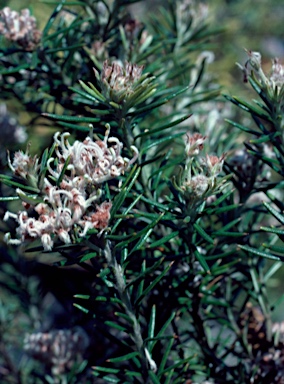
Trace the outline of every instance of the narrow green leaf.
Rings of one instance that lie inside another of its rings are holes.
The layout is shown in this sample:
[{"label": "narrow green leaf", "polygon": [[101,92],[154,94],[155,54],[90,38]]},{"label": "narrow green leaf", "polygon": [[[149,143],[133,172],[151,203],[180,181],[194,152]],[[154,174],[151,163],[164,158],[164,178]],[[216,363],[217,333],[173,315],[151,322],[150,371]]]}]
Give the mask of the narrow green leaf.
[{"label": "narrow green leaf", "polygon": [[85,84],[82,80],[79,80],[79,82],[82,87],[86,92],[92,96],[97,100],[101,102],[105,102],[106,100],[104,96],[92,85],[94,84],[89,83],[89,86]]},{"label": "narrow green leaf", "polygon": [[80,260],[80,262],[84,262],[93,258],[97,256],[97,253],[95,252],[91,252],[83,256]]},{"label": "narrow green leaf", "polygon": [[77,124],[73,124],[61,121],[57,121],[56,123],[61,126],[78,131],[86,132],[90,132],[90,127],[88,126],[84,126]]},{"label": "narrow green leaf", "polygon": [[177,125],[186,120],[190,117],[192,116],[192,114],[188,114],[188,115],[182,117],[182,118],[175,120],[170,123],[157,128],[146,130],[142,133],[141,133],[134,137],[134,141],[135,140],[138,138],[146,136],[151,136],[156,133],[160,132]]},{"label": "narrow green leaf", "polygon": [[199,250],[195,250],[194,253],[194,254],[202,267],[206,273],[210,273],[210,269],[203,255],[202,255],[197,251]]},{"label": "narrow green leaf", "polygon": [[124,201],[136,180],[140,172],[140,168],[135,165],[132,169],[121,189],[121,192],[116,197],[113,202],[113,204],[111,210],[111,218],[112,220],[114,216],[118,210],[122,205]]},{"label": "narrow green leaf", "polygon": [[108,382],[113,383],[121,383],[121,380],[120,379],[108,376],[104,376],[102,379]]},{"label": "narrow green leaf", "polygon": [[242,237],[247,235],[247,233],[239,232],[234,232],[224,231],[220,230],[220,231],[213,232],[214,236],[218,236],[231,237]]},{"label": "narrow green leaf", "polygon": [[92,368],[97,371],[107,373],[115,374],[119,373],[120,370],[118,369],[105,367],[97,366],[93,366]]},{"label": "narrow green leaf", "polygon": [[135,357],[138,357],[139,355],[140,354],[136,351],[135,351],[119,357],[113,358],[107,360],[108,362],[117,363],[122,361],[129,360]]},{"label": "narrow green leaf", "polygon": [[168,141],[171,141],[175,139],[184,135],[185,133],[186,132],[182,132],[180,133],[169,135],[167,136],[152,142],[144,147],[142,149],[140,152],[142,154],[147,153],[149,149],[155,146],[157,146]]},{"label": "narrow green leaf", "polygon": [[62,9],[65,2],[65,0],[61,0],[60,2],[53,12],[48,21],[42,33],[42,36],[43,40],[44,40],[48,33],[48,32],[52,26],[53,23],[55,19],[59,13]]},{"label": "narrow green leaf", "polygon": [[71,122],[71,121],[80,123],[81,122],[96,123],[100,121],[100,119],[98,118],[72,116],[60,115],[48,113],[42,113],[42,116],[53,119],[63,121]]},{"label": "narrow green leaf", "polygon": [[167,103],[171,100],[176,97],[180,94],[184,93],[189,87],[184,87],[186,88],[183,88],[177,92],[172,94],[172,95],[167,97],[167,98],[160,100],[159,100],[156,102],[151,103],[145,107],[139,108],[141,109],[136,109],[135,112],[129,113],[128,116],[135,116],[139,114],[144,113],[152,109],[158,108],[158,107]]},{"label": "narrow green leaf", "polygon": [[[168,319],[164,324],[160,330],[157,334],[155,338],[155,340],[153,340],[152,346],[152,350],[158,341],[162,339],[164,334],[168,329],[169,326],[175,317],[176,316],[176,312],[172,312],[171,316]],[[172,339],[172,336],[169,337]]]},{"label": "narrow green leaf", "polygon": [[[172,381],[172,377],[174,373],[174,369],[172,370],[167,372],[166,379],[164,383],[165,384],[170,384],[174,383]],[[176,384],[175,382],[174,384]]]},{"label": "narrow green leaf", "polygon": [[203,230],[204,229],[200,227],[199,224],[195,223],[193,225],[194,228],[199,234],[202,238],[211,244],[214,244],[214,240]]},{"label": "narrow green leaf", "polygon": [[[83,97],[83,99],[86,99],[92,101],[96,106],[100,104],[100,101],[95,97],[86,92],[82,91],[82,90],[75,87],[68,88],[77,94]],[[106,105],[105,103],[102,104]]]},{"label": "narrow green leaf", "polygon": [[0,74],[3,75],[7,75],[15,73],[19,73],[19,71],[27,69],[30,69],[30,64],[21,64],[21,65],[7,69],[0,70]]},{"label": "narrow green leaf", "polygon": [[17,182],[13,181],[11,177],[3,175],[0,175],[0,182],[1,182],[9,186],[11,186],[15,188],[19,188],[24,191],[38,193],[39,191],[38,189],[21,184]]},{"label": "narrow green leaf", "polygon": [[60,174],[56,182],[57,187],[58,186],[60,185],[62,181],[68,166],[71,158],[71,155],[69,155],[64,164]]},{"label": "narrow green leaf", "polygon": [[179,231],[175,231],[171,233],[154,242],[152,242],[150,246],[148,246],[149,249],[154,248],[160,247],[160,246],[169,241],[179,235]]},{"label": "narrow green leaf", "polygon": [[85,308],[78,304],[74,303],[73,302],[73,306],[74,306],[80,310],[85,313],[89,313],[89,310]]},{"label": "narrow green leaf", "polygon": [[261,230],[272,233],[284,236],[284,230],[278,228],[270,227],[260,227]]},{"label": "narrow green leaf", "polygon": [[169,264],[159,276],[150,284],[136,300],[134,304],[136,306],[138,306],[141,302],[148,294],[161,280],[168,272],[171,267],[173,263],[173,262]]},{"label": "narrow green leaf", "polygon": [[146,263],[144,260],[142,264],[142,268],[141,272],[138,277],[137,277],[130,282],[126,285],[126,289],[127,289],[132,285],[134,285],[140,281],[144,283],[144,278],[151,273],[156,271],[161,264],[163,263],[164,259],[164,257],[161,257],[155,264],[150,267],[146,269]]},{"label": "narrow green leaf", "polygon": [[[154,337],[155,326],[156,318],[156,305],[153,305],[152,307],[150,319],[148,329],[148,338],[150,338],[150,339]],[[154,342],[150,341],[148,343],[148,349],[150,353],[152,352],[152,348],[151,348],[153,343]]]},{"label": "narrow green leaf", "polygon": [[68,46],[55,48],[48,49],[45,51],[47,55],[48,54],[52,53],[63,52],[73,50],[78,50],[76,49],[81,48],[85,46],[85,43],[78,43],[80,44],[76,44]]},{"label": "narrow green leaf", "polygon": [[225,119],[225,121],[229,123],[235,127],[239,129],[241,129],[241,130],[256,136],[258,137],[262,135],[262,133],[258,131],[253,130],[235,122],[229,119]]},{"label": "narrow green leaf", "polygon": [[127,315],[124,313],[118,312],[113,313],[116,314],[114,315],[122,318],[131,324],[133,324],[133,320]]},{"label": "narrow green leaf", "polygon": [[228,212],[228,211],[236,209],[240,207],[240,205],[238,204],[233,204],[218,208],[210,208],[205,211],[209,214],[218,214]]},{"label": "narrow green leaf", "polygon": [[162,359],[160,365],[159,363],[158,373],[158,377],[161,377],[163,375],[164,369],[166,365],[168,358],[172,348],[175,341],[174,337],[172,337],[168,343],[167,343],[165,351],[164,351]]},{"label": "narrow green leaf", "polygon": [[272,215],[282,224],[284,224],[284,215],[282,215],[282,214],[267,203],[265,202],[263,202],[263,204]]},{"label": "narrow green leaf", "polygon": [[19,196],[16,196],[12,197],[0,197],[0,201],[6,202],[11,201],[15,201],[20,199]]},{"label": "narrow green leaf", "polygon": [[258,251],[260,250],[248,246],[238,245],[238,249],[239,248],[248,252],[254,254],[258,256],[263,257],[274,260],[280,260],[280,257],[273,255],[272,254],[261,251]]},{"label": "narrow green leaf", "polygon": [[121,326],[115,322],[111,321],[105,321],[104,324],[105,324],[120,331],[127,332],[128,332],[127,328],[123,327],[124,326]]},{"label": "narrow green leaf", "polygon": [[266,273],[263,278],[263,281],[266,282],[282,267],[283,267],[283,263],[281,262],[275,262],[269,269]]},{"label": "narrow green leaf", "polygon": [[90,299],[90,295],[87,295],[77,294],[72,297],[77,298],[85,300],[89,300]]},{"label": "narrow green leaf", "polygon": [[152,384],[161,384],[158,378],[154,372],[150,370],[148,370],[148,374]]},{"label": "narrow green leaf", "polygon": [[[191,356],[187,358],[179,360],[178,362],[170,366],[164,370],[164,373],[168,372],[177,368],[187,363],[195,357],[195,355],[194,355],[192,356]],[[192,370],[192,367],[191,368]]]},{"label": "narrow green leaf", "polygon": [[163,212],[158,216],[156,220],[151,223],[145,228],[146,232],[145,234],[141,236],[141,238],[137,243],[132,249],[129,254],[130,255],[136,251],[142,248],[144,243],[146,242],[152,232],[155,228],[159,221],[161,220],[165,213]]},{"label": "narrow green leaf", "polygon": [[284,257],[284,246],[271,245],[264,243],[261,245],[265,248],[277,253],[283,254]]},{"label": "narrow green leaf", "polygon": [[225,193],[224,193],[211,204],[213,206],[217,206],[219,205],[224,201],[233,193],[235,189],[230,189],[230,190]]}]

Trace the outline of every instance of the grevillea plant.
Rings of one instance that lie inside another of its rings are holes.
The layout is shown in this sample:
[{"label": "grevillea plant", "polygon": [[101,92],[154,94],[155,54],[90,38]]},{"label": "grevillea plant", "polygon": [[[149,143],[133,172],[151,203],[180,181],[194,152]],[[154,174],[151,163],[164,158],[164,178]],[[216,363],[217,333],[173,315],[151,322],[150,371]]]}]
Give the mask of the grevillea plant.
[{"label": "grevillea plant", "polygon": [[[139,22],[131,13],[134,0],[76,1],[59,1],[42,32],[37,28],[36,21],[27,9],[18,13],[7,7],[0,11],[1,57],[1,93],[9,105],[15,100],[32,115],[29,125],[30,141],[26,148],[16,150],[16,120],[10,121],[12,145],[7,141],[8,156],[1,175],[1,249],[0,282],[3,292],[0,296],[0,376],[4,383],[120,383],[124,384],[235,383],[282,383],[284,351],[283,323],[274,321],[273,311],[283,301],[283,295],[276,300],[268,290],[271,279],[281,269],[283,258],[284,222],[282,197],[284,156],[283,141],[284,72],[280,61],[274,58],[270,74],[263,70],[260,53],[247,51],[248,61],[240,66],[244,80],[260,98],[253,101],[221,94],[207,67],[214,58],[211,48],[214,35],[222,30],[210,27],[208,7],[199,1],[168,0],[152,14]],[[38,125],[48,127],[44,142],[52,141],[41,153],[36,153]],[[232,108],[234,103],[250,116],[249,120]],[[7,117],[0,119],[1,131],[7,126]],[[3,114],[8,115],[7,106],[2,106]]]}]

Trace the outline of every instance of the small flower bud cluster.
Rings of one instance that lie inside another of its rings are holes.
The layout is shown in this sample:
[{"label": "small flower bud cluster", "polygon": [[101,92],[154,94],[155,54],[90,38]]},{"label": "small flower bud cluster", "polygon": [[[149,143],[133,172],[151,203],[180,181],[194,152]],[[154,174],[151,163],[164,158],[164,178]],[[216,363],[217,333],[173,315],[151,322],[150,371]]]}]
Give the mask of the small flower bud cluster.
[{"label": "small flower bud cluster", "polygon": [[52,374],[56,376],[64,374],[71,370],[75,363],[80,363],[83,359],[83,355],[89,343],[88,337],[82,328],[77,327],[73,329],[55,330],[43,333],[43,332],[34,333],[26,335],[24,342],[24,350],[34,358],[44,363],[51,370]]},{"label": "small flower bud cluster", "polygon": [[102,92],[105,97],[119,104],[120,104],[127,100],[128,97],[133,94],[135,90],[135,86],[141,77],[142,73],[144,67],[134,64],[126,62],[123,68],[119,63],[113,62],[110,66],[106,60],[103,65],[103,69],[100,76],[100,80],[102,88]]},{"label": "small flower bud cluster", "polygon": [[27,9],[23,9],[20,15],[17,11],[13,11],[8,7],[6,7],[0,11],[0,34],[3,34],[7,40],[15,42],[26,50],[30,51],[34,50],[40,41],[41,37],[41,33],[36,27],[36,19],[32,16],[30,16],[30,11]]},{"label": "small flower bud cluster", "polygon": [[[70,133],[55,133],[54,138],[55,151],[56,158],[50,157],[46,164],[48,175],[43,179],[37,174],[42,166],[36,157],[32,158],[28,153],[17,152],[12,163],[9,159],[10,167],[14,174],[23,178],[33,187],[37,187],[40,192],[39,199],[34,199],[17,188],[17,192],[27,210],[16,213],[6,212],[4,220],[12,218],[19,224],[16,239],[12,239],[10,233],[5,234],[6,241],[11,244],[20,244],[26,240],[40,239],[44,249],[48,251],[52,250],[55,240],[58,239],[69,245],[75,232],[80,236],[85,236],[90,229],[97,229],[101,231],[107,228],[110,217],[111,202],[105,201],[94,206],[93,202],[98,202],[101,196],[100,184],[121,175],[138,157],[138,150],[133,146],[134,157],[130,160],[121,156],[122,144],[117,138],[108,137],[108,132],[103,140],[93,141],[89,136],[82,142],[76,140],[72,146],[67,139]],[[28,209],[33,209],[34,214],[29,214]]]},{"label": "small flower bud cluster", "polygon": [[189,208],[197,207],[202,202],[210,196],[214,194],[224,187],[226,178],[219,178],[219,174],[221,173],[225,157],[225,154],[219,157],[208,154],[204,157],[198,155],[203,148],[203,144],[207,137],[197,133],[193,134],[187,133],[185,136],[185,144],[186,164],[180,180],[179,185],[175,185],[178,190],[183,194],[189,205]]}]

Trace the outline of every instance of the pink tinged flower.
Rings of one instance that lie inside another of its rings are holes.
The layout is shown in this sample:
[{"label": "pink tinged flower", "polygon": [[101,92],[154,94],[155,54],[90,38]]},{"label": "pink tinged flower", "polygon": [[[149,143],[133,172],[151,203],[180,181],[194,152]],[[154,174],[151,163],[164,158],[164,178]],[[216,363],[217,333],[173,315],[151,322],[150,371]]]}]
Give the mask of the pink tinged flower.
[{"label": "pink tinged flower", "polygon": [[73,224],[80,222],[79,221],[82,217],[85,212],[84,208],[83,210],[82,208],[79,204],[75,204],[73,208],[73,213],[72,218],[73,220]]},{"label": "pink tinged flower", "polygon": [[73,224],[72,215],[72,211],[68,208],[59,208],[56,212],[56,216],[54,226],[55,224],[55,228],[60,228],[62,227],[66,229],[70,229],[71,228]]},{"label": "pink tinged flower", "polygon": [[217,176],[222,170],[223,165],[226,154],[225,153],[221,155],[223,156],[218,157],[213,155],[206,155],[206,158],[201,160],[209,172],[210,176]]},{"label": "pink tinged flower", "polygon": [[185,152],[187,156],[194,156],[199,154],[200,150],[204,149],[203,148],[204,141],[206,140],[206,136],[202,136],[202,135],[198,133],[194,133],[193,135],[189,133],[188,132],[185,136],[185,144],[186,144],[185,148]]},{"label": "pink tinged flower", "polygon": [[43,203],[40,203],[34,208],[36,212],[40,215],[45,215],[49,213],[50,213],[50,209],[48,205]]},{"label": "pink tinged flower", "polygon": [[107,228],[110,218],[110,210],[112,206],[112,202],[103,202],[100,206],[96,206],[96,212],[93,213],[88,216],[84,216],[82,221],[80,223],[84,228],[80,235],[82,237],[86,235],[89,229],[98,229],[102,230],[106,228]]},{"label": "pink tinged flower", "polygon": [[36,156],[32,158],[28,153],[24,153],[23,151],[18,151],[14,154],[14,158],[12,163],[9,156],[8,157],[8,164],[13,173],[17,176],[19,176],[23,178],[23,179],[27,179],[29,175],[29,177],[36,177],[38,170],[38,160]]},{"label": "pink tinged flower", "polygon": [[69,234],[66,229],[65,231],[63,228],[60,228],[57,232],[58,238],[63,242],[66,244],[70,244],[71,243],[71,239]]}]

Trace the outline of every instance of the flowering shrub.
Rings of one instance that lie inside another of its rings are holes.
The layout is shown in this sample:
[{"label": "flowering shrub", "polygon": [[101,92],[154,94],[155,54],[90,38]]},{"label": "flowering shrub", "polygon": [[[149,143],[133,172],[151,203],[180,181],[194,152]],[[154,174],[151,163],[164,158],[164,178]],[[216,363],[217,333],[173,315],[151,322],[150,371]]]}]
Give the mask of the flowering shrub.
[{"label": "flowering shrub", "polygon": [[[0,282],[3,293],[0,297],[0,377],[7,382],[34,383],[198,383],[278,383],[282,382],[283,350],[283,321],[274,321],[273,312],[283,298],[275,299],[268,288],[282,268],[284,231],[283,200],[284,155],[283,144],[284,72],[280,61],[274,58],[270,73],[263,69],[260,52],[247,51],[247,63],[239,64],[245,83],[255,94],[252,102],[233,96],[222,96],[208,66],[214,59],[209,43],[220,30],[212,28],[208,22],[209,10],[205,4],[189,0],[168,1],[142,23],[131,15],[129,5],[138,1],[118,1],[58,2],[42,33],[36,29],[36,22],[28,10],[17,13],[6,7],[0,12],[1,56],[1,95],[12,103],[15,99],[32,115],[28,130],[31,137],[26,150],[14,150],[23,140],[19,140],[15,121],[9,120],[6,106],[0,107],[0,126],[11,130],[10,141],[3,145],[8,148],[7,167],[1,173],[1,249]],[[53,132],[53,141],[39,155],[34,150],[39,126],[47,126],[46,143]]]}]

